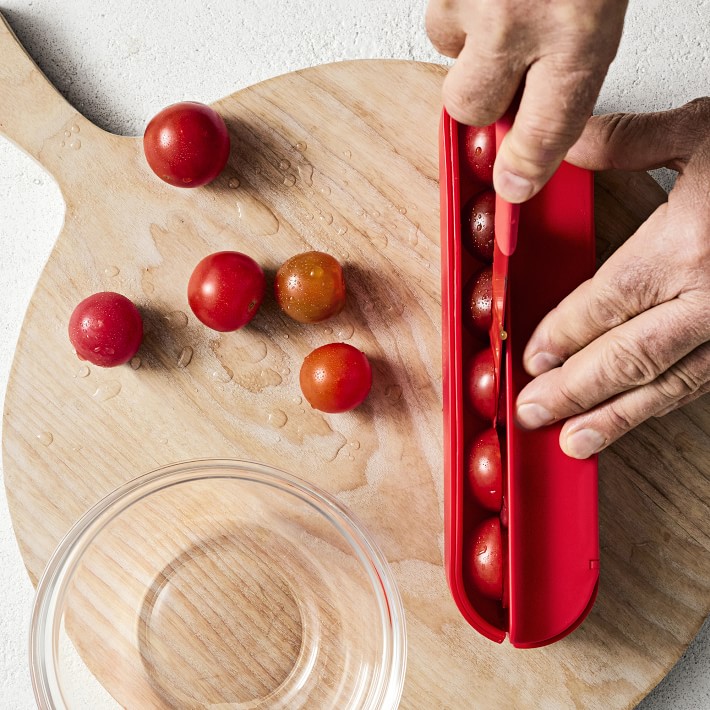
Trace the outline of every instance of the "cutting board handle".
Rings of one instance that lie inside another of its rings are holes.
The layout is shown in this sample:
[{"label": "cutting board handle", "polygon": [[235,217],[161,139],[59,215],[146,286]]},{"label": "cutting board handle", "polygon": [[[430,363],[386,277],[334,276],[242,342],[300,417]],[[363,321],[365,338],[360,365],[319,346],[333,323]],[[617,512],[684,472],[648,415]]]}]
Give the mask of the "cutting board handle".
[{"label": "cutting board handle", "polygon": [[[49,170],[56,178],[58,172],[62,172],[62,142],[66,146],[81,139],[74,135],[85,128],[97,130],[92,124],[75,110],[53,86],[23,48],[16,36],[4,17],[0,13],[0,85],[1,89],[0,110],[0,133],[8,138]],[[76,154],[78,159],[79,151],[68,151]]]}]

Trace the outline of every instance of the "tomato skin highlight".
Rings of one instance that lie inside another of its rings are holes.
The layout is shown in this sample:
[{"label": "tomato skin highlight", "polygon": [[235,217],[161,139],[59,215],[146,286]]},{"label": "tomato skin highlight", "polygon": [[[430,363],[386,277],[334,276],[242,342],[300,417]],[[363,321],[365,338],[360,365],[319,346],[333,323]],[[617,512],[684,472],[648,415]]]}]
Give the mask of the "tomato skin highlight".
[{"label": "tomato skin highlight", "polygon": [[473,356],[466,364],[464,371],[464,389],[469,402],[475,413],[488,422],[492,422],[495,416],[496,406],[496,379],[492,349],[486,348]]},{"label": "tomato skin highlight", "polygon": [[301,368],[299,377],[301,389],[305,398],[313,408],[328,413],[340,413],[348,411],[360,405],[370,392],[372,381],[371,367],[366,355],[351,345],[344,343],[331,343],[315,349],[305,358]]},{"label": "tomato skin highlight", "polygon": [[492,323],[492,267],[488,266],[484,268],[470,278],[464,288],[462,303],[464,322],[471,331],[482,337],[487,336]]},{"label": "tomato skin highlight", "polygon": [[499,518],[495,516],[484,520],[470,533],[464,553],[464,568],[467,577],[477,591],[485,597],[496,600],[501,600],[503,596],[503,584],[504,556],[503,537]]},{"label": "tomato skin highlight", "polygon": [[341,265],[333,256],[322,252],[313,251],[293,256],[281,265],[276,275],[274,286],[276,300],[284,312],[293,319],[302,323],[318,323],[340,313],[345,305],[346,299],[346,287]]},{"label": "tomato skin highlight", "polygon": [[462,243],[473,256],[487,264],[492,263],[493,258],[495,235],[495,192],[491,190],[484,190],[476,195],[464,206],[462,222]]},{"label": "tomato skin highlight", "polygon": [[133,358],[141,345],[143,334],[143,323],[140,313],[134,304],[123,295],[113,292],[99,292],[86,298],[76,306],[70,318],[68,326],[69,338],[79,358],[101,367],[114,367],[124,364]]},{"label": "tomato skin highlight", "polygon": [[480,433],[471,443],[466,453],[465,462],[465,474],[470,492],[480,505],[493,512],[500,512],[502,505],[502,493],[503,479],[500,443],[495,428],[490,428]]},{"label": "tomato skin highlight", "polygon": [[462,143],[463,151],[461,166],[470,176],[480,183],[482,187],[492,187],[493,181],[493,166],[495,159],[496,146],[495,131],[495,123],[485,127],[467,126],[463,127]]},{"label": "tomato skin highlight", "polygon": [[235,331],[250,322],[257,312],[263,300],[265,289],[265,275],[259,264],[246,254],[230,251],[213,253],[201,260],[195,268],[188,282],[187,296],[190,307],[197,318],[209,328],[223,332]]},{"label": "tomato skin highlight", "polygon": [[180,102],[167,107],[158,113],[147,125],[143,140],[145,157],[150,167],[157,176],[174,187],[190,188],[202,186],[214,180],[224,168],[230,155],[230,139],[228,130],[222,117],[211,107],[195,102]]}]

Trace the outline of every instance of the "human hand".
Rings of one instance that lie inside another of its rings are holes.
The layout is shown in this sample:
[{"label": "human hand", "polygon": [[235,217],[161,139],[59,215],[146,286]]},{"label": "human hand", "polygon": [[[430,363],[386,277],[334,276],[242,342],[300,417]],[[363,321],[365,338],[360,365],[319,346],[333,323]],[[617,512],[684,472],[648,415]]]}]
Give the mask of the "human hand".
[{"label": "human hand", "polygon": [[496,192],[509,202],[518,203],[527,200],[539,191],[555,171],[567,151],[580,135],[592,110],[610,63],[614,57],[620,40],[627,0],[554,0],[544,3],[525,0],[429,0],[426,18],[427,32],[434,46],[444,55],[457,58],[444,83],[444,103],[450,115],[462,123],[483,126],[493,123],[505,113],[522,82],[524,89],[514,124],[499,149],[494,168],[494,185]]},{"label": "human hand", "polygon": [[611,114],[590,118],[582,136],[567,155],[567,161],[594,170],[610,169],[641,170],[667,166],[680,172],[669,198],[600,268],[594,277],[578,287],[541,321],[528,342],[523,359],[526,370],[536,378],[520,392],[517,402],[518,423],[531,429],[568,417],[559,435],[561,448],[573,458],[585,458],[597,452],[651,416],[661,416],[710,391],[710,98],[703,98],[671,111],[649,114]]}]

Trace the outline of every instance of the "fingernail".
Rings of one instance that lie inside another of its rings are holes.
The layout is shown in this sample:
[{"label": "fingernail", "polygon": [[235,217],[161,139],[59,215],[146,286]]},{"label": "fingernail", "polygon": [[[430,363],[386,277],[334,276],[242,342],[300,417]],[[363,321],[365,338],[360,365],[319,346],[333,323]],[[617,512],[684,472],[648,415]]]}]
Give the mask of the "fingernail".
[{"label": "fingernail", "polygon": [[567,455],[577,459],[584,459],[598,452],[604,448],[607,440],[602,434],[592,429],[585,428],[574,432],[568,436],[565,441],[564,450]]},{"label": "fingernail", "polygon": [[524,202],[532,196],[534,189],[532,182],[528,179],[507,171],[503,171],[498,177],[495,187],[497,193],[507,201],[513,203],[517,203]]},{"label": "fingernail", "polygon": [[529,374],[536,377],[541,374],[560,366],[563,362],[561,358],[548,352],[539,352],[528,360],[526,369]]},{"label": "fingernail", "polygon": [[518,421],[523,427],[533,429],[547,425],[553,422],[554,418],[550,412],[544,407],[536,403],[527,403],[517,406],[517,417]]}]

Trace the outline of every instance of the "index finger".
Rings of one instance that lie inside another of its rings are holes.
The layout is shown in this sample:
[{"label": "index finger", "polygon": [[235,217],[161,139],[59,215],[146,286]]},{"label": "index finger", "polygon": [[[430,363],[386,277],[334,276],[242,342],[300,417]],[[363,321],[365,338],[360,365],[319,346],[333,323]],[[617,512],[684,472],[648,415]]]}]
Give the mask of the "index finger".
[{"label": "index finger", "polygon": [[520,105],[512,127],[500,146],[494,167],[494,185],[496,192],[509,202],[518,203],[528,200],[541,189],[557,168],[568,150],[581,134],[590,115],[606,72],[605,67],[596,63],[584,68],[575,67],[576,59],[546,56],[534,63],[528,71]]}]

